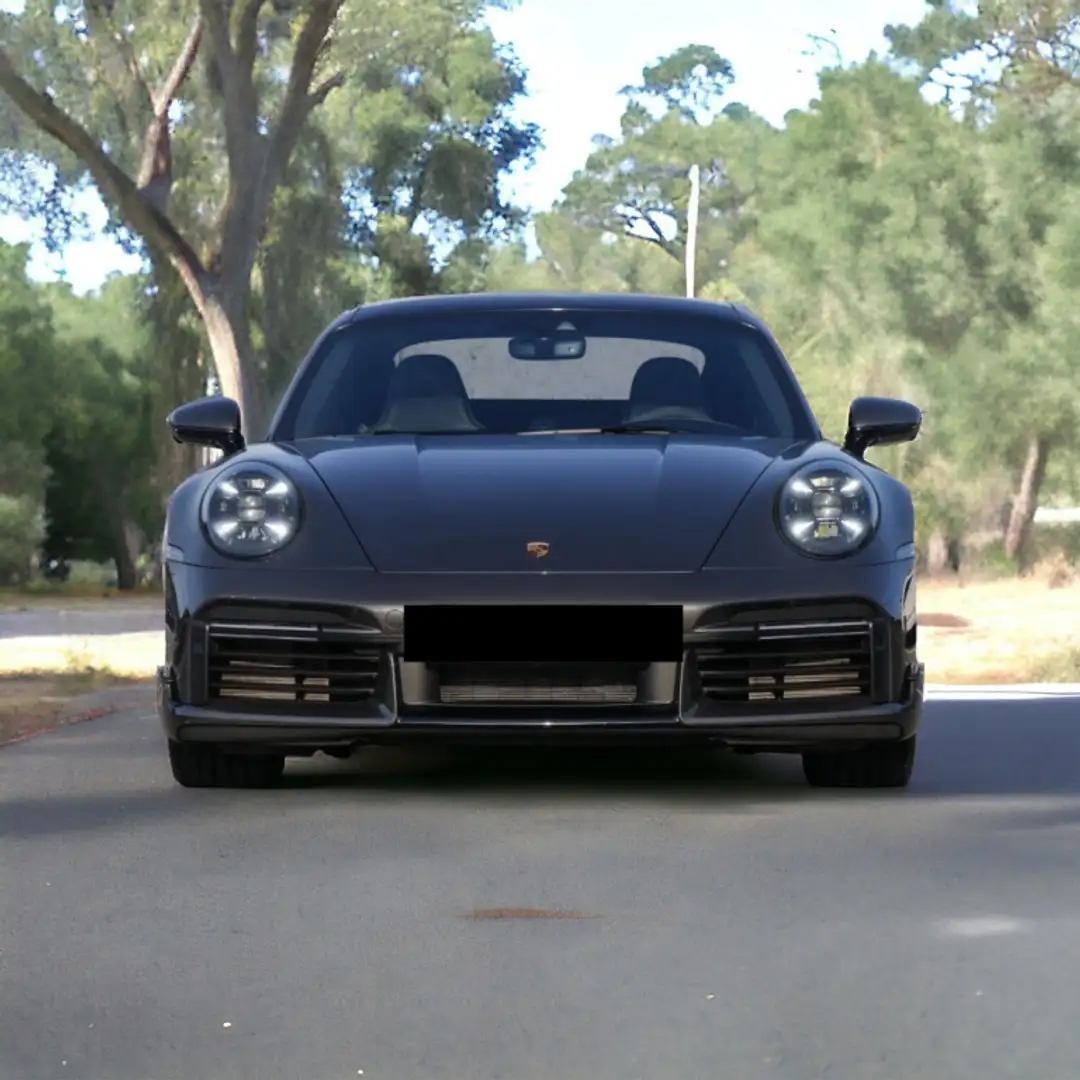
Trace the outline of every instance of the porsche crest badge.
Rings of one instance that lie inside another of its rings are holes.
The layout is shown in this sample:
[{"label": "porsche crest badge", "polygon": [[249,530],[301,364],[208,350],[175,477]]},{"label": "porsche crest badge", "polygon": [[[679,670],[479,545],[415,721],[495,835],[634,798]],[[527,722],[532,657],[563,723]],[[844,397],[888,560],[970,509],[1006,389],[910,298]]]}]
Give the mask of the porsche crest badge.
[{"label": "porsche crest badge", "polygon": [[550,548],[550,543],[539,541],[534,541],[526,543],[526,550],[528,555],[535,558],[542,558],[548,555]]}]

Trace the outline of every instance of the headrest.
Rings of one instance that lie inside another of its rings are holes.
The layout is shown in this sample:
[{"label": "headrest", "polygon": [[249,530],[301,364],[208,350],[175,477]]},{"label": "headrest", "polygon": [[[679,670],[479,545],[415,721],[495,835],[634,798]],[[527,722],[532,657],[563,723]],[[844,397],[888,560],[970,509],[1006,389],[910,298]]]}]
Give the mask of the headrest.
[{"label": "headrest", "polygon": [[392,400],[404,398],[455,397],[468,398],[461,375],[456,366],[448,357],[438,354],[416,354],[404,358],[398,365],[390,382],[388,397]]},{"label": "headrest", "polygon": [[449,358],[438,354],[416,354],[405,358],[399,363],[390,384],[386,409],[375,427],[404,432],[470,432],[483,430],[472,413],[464,383],[456,366]]},{"label": "headrest", "polygon": [[643,363],[634,376],[629,397],[631,403],[635,405],[657,405],[701,409],[706,405],[698,369],[688,359],[674,356],[658,356]]}]

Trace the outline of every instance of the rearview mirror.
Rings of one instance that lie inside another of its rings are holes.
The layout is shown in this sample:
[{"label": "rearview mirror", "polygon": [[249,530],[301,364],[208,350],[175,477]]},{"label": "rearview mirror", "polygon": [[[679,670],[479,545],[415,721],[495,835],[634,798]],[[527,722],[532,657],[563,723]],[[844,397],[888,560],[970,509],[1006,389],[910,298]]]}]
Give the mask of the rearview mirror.
[{"label": "rearview mirror", "polygon": [[237,402],[230,398],[221,396],[210,396],[179,406],[169,415],[167,422],[175,441],[220,449],[227,457],[244,449],[245,443],[241,430],[241,413]]},{"label": "rearview mirror", "polygon": [[853,400],[850,407],[844,448],[861,460],[868,449],[874,446],[895,444],[913,441],[919,433],[922,421],[922,412],[917,406],[900,399],[874,397],[860,397]]},{"label": "rearview mirror", "polygon": [[585,338],[575,331],[558,328],[550,335],[520,336],[509,339],[508,350],[513,359],[524,360],[540,360],[547,361],[580,359],[584,355],[587,347]]}]

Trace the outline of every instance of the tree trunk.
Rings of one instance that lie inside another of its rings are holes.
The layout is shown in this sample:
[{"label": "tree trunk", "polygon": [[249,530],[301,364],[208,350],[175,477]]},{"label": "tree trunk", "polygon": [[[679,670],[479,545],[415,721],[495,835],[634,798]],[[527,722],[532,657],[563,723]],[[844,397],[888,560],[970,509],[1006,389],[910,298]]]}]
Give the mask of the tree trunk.
[{"label": "tree trunk", "polygon": [[962,541],[958,538],[952,538],[947,541],[947,562],[949,567],[953,573],[959,573],[963,562],[963,548]]},{"label": "tree trunk", "polygon": [[1020,487],[1012,506],[1006,531],[1004,544],[1006,554],[1016,562],[1021,571],[1027,570],[1031,557],[1031,528],[1045,474],[1049,451],[1048,439],[1038,434],[1031,438],[1021,478]]},{"label": "tree trunk", "polygon": [[116,535],[113,544],[113,559],[117,573],[117,587],[121,590],[133,590],[137,583],[136,567],[129,548],[128,539],[125,528],[121,527],[115,530]]},{"label": "tree trunk", "polygon": [[[175,267],[203,319],[222,391],[239,402],[245,437],[257,441],[266,437],[267,398],[256,366],[247,308],[255,254],[262,238],[272,200],[308,118],[345,79],[345,71],[333,72],[312,88],[314,71],[324,56],[343,0],[309,0],[305,20],[296,28],[292,58],[281,101],[264,135],[254,68],[259,45],[258,31],[261,0],[245,2],[232,30],[231,5],[201,0],[200,11],[164,82],[151,89],[133,58],[128,70],[145,125],[137,178],[124,171],[90,132],[55,103],[48,91],[38,89],[20,75],[10,54],[0,42],[0,89],[37,127],[60,142],[85,165],[102,195],[146,244]],[[207,267],[168,214],[168,196],[172,186],[172,158],[168,119],[169,108],[193,67],[205,30],[223,82],[225,144],[229,162],[229,183],[218,253],[222,268]],[[127,44],[126,32],[100,33],[104,17],[97,7],[89,12],[95,41]]]},{"label": "tree trunk", "polygon": [[204,275],[193,272],[190,267],[173,262],[202,320],[221,393],[235,401],[240,407],[240,419],[244,437],[249,442],[257,442],[266,437],[266,396],[255,362],[255,349],[247,313],[247,301],[251,281],[232,286],[206,281]]},{"label": "tree trunk", "polygon": [[246,306],[248,297],[247,289],[224,290],[212,292],[192,287],[192,282],[185,280],[204,323],[217,378],[223,395],[235,399],[240,407],[243,433],[247,441],[260,441],[266,436],[265,396],[256,366]]},{"label": "tree trunk", "polygon": [[927,576],[935,576],[943,574],[949,566],[949,558],[948,543],[944,532],[939,529],[931,533],[926,545],[925,560],[923,569]]}]

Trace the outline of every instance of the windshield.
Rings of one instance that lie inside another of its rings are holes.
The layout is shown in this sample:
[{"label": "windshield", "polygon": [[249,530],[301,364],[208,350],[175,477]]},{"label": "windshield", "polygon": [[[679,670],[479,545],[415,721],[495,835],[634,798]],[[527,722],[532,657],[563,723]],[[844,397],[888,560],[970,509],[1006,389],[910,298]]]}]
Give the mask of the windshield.
[{"label": "windshield", "polygon": [[382,316],[345,325],[327,338],[291,390],[273,436],[280,441],[325,437],[427,434],[467,435],[594,431],[630,433],[636,430],[684,432],[741,438],[813,438],[813,425],[790,374],[768,338],[750,326],[714,317],[595,311],[558,312],[525,310],[414,317]]}]

